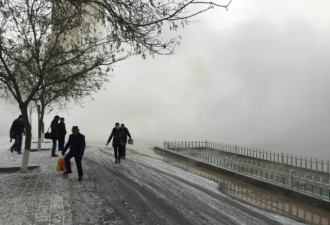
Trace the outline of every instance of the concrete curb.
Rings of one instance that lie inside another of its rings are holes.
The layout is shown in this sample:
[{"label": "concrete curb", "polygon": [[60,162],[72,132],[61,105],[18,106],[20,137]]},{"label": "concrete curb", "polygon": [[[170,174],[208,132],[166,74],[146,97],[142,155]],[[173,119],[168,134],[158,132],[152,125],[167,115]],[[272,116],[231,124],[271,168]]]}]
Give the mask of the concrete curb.
[{"label": "concrete curb", "polygon": [[[35,152],[39,150],[37,148],[33,148],[29,150],[31,151],[29,152]],[[40,151],[51,150],[51,148],[41,148]]]},{"label": "concrete curb", "polygon": [[[20,171],[21,167],[0,167],[0,172],[16,172]],[[35,169],[41,167],[37,165],[33,166],[28,166],[29,171],[31,169]]]}]

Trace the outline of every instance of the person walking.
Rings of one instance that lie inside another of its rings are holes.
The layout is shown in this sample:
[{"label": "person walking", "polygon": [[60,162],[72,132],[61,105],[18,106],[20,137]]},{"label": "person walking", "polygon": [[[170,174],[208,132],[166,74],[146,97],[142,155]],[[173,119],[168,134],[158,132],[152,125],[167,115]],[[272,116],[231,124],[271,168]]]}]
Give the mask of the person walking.
[{"label": "person walking", "polygon": [[122,131],[123,129],[124,135],[123,139],[124,141],[124,145],[122,147],[122,158],[125,159],[126,155],[126,151],[127,137],[129,137],[129,139],[132,139],[129,131],[127,127],[125,127],[125,126],[122,122],[121,127]]},{"label": "person walking", "polygon": [[63,151],[64,149],[65,137],[67,132],[66,129],[65,123],[65,119],[62,117],[61,119],[60,117],[59,130],[59,136],[58,141],[59,147],[59,151]]},{"label": "person walking", "polygon": [[72,173],[70,162],[70,158],[74,157],[76,164],[78,172],[78,181],[82,181],[83,174],[82,165],[82,158],[84,154],[86,144],[84,135],[80,133],[78,126],[73,126],[72,129],[72,133],[69,137],[67,144],[65,146],[64,150],[62,151],[62,155],[65,155],[66,150],[70,147],[70,150],[68,154],[64,157],[64,159],[66,166],[66,172],[64,172],[64,174],[68,174]]},{"label": "person walking", "polygon": [[15,140],[14,144],[11,146],[10,150],[13,154],[13,151],[17,151],[17,154],[23,154],[21,153],[22,143],[22,137],[25,133],[23,121],[23,116],[21,115],[16,119],[14,120],[10,129],[10,138],[14,138]]},{"label": "person walking", "polygon": [[57,143],[56,143],[59,137],[59,126],[58,122],[60,118],[58,115],[56,115],[51,123],[51,131],[52,141],[53,145],[52,143],[52,148],[51,157],[55,157],[59,156],[54,152],[56,151]]},{"label": "person walking", "polygon": [[108,145],[112,138],[113,138],[113,140],[112,145],[114,149],[115,163],[120,163],[121,156],[122,152],[122,147],[124,142],[123,137],[124,137],[124,133],[120,126],[119,125],[118,121],[116,124],[115,122],[115,127],[113,128],[111,133],[109,137],[106,145]]}]

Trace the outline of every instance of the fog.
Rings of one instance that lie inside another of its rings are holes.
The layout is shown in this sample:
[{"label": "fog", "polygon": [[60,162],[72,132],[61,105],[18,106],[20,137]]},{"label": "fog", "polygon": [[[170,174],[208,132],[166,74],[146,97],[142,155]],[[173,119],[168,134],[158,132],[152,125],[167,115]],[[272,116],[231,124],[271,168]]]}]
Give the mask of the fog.
[{"label": "fog", "polygon": [[[330,158],[327,153],[330,142],[330,119],[329,114],[330,72],[330,16],[328,11],[330,2],[325,0],[316,1],[296,0],[286,1],[282,0],[260,1],[253,0],[241,1],[234,0],[228,10],[216,9],[199,17],[180,33],[183,39],[173,56],[158,56],[144,60],[137,56],[117,64],[110,82],[104,86],[104,90],[94,95],[94,101],[87,101],[83,107],[75,106],[65,112],[54,111],[45,117],[46,129],[54,115],[65,116],[68,129],[77,124],[88,140],[107,140],[110,131],[117,121],[126,124],[134,139],[141,139],[160,144],[165,140],[209,140],[307,156]],[[0,133],[7,134],[11,122],[19,113],[16,107],[2,101],[1,106],[2,119]]]}]

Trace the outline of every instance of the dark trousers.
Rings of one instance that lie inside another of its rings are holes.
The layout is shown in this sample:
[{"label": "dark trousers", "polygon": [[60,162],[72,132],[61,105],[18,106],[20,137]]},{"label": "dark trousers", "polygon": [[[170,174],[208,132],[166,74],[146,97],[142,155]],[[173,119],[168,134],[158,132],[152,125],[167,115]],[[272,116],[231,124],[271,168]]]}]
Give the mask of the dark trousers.
[{"label": "dark trousers", "polygon": [[120,159],[122,155],[122,147],[121,149],[120,145],[115,145],[114,148],[114,155],[117,161],[117,157],[118,158]]},{"label": "dark trousers", "polygon": [[22,134],[18,135],[15,135],[15,141],[11,148],[19,153],[21,153],[22,141]]},{"label": "dark trousers", "polygon": [[74,157],[76,164],[78,172],[78,176],[81,177],[83,176],[82,163],[81,164],[82,160],[82,157],[75,156],[70,150],[69,153],[65,156],[64,160],[67,168],[67,172],[72,172],[70,163],[70,159],[73,157]]},{"label": "dark trousers", "polygon": [[51,153],[53,157],[56,153],[54,152],[56,151],[57,143],[56,144],[57,140],[58,139],[54,138],[52,140],[53,145],[52,146],[52,153]]},{"label": "dark trousers", "polygon": [[58,141],[59,145],[59,149],[60,151],[64,150],[65,136],[66,135],[60,135]]},{"label": "dark trousers", "polygon": [[122,147],[122,157],[124,158],[126,155],[126,142]]}]

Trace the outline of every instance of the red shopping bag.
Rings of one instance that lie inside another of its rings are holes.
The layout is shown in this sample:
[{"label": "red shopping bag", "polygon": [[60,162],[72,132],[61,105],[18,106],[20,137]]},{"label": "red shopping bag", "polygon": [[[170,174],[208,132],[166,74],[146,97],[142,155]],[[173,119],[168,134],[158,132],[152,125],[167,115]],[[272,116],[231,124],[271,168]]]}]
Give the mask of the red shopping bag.
[{"label": "red shopping bag", "polygon": [[62,154],[58,159],[56,169],[56,171],[60,172],[66,170],[66,165],[64,160],[64,156]]},{"label": "red shopping bag", "polygon": [[61,168],[62,172],[64,170],[66,170],[66,165],[64,159],[64,157],[62,157],[61,160]]}]

